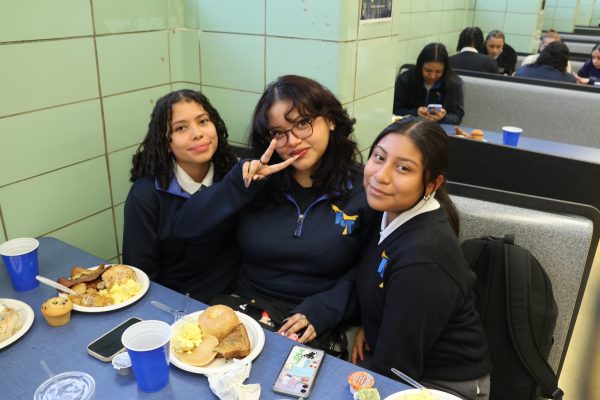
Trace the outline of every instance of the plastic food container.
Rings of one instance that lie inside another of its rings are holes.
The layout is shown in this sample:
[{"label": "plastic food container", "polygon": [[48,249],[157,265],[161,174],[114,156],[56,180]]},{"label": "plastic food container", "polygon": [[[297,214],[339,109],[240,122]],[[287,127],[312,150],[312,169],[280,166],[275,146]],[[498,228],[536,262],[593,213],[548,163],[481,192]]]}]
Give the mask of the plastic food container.
[{"label": "plastic food container", "polygon": [[44,381],[36,390],[33,397],[34,400],[87,400],[92,399],[95,391],[95,381],[90,375],[84,372],[76,371],[69,371],[57,375]]},{"label": "plastic food container", "polygon": [[131,361],[128,352],[123,352],[118,354],[112,359],[112,363],[113,367],[119,375],[129,375],[131,372]]},{"label": "plastic food container", "polygon": [[374,380],[373,376],[366,372],[362,371],[357,371],[352,373],[348,377],[348,385],[349,383],[351,393],[354,395],[355,392],[361,389],[366,389],[371,388],[374,384]]}]

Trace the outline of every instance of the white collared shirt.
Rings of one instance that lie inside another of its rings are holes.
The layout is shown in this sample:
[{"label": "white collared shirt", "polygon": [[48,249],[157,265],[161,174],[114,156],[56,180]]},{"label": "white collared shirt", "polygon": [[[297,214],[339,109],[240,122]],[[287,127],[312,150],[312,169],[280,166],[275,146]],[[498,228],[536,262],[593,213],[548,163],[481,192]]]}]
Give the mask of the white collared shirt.
[{"label": "white collared shirt", "polygon": [[473,47],[465,46],[460,51],[460,53],[467,52],[479,53],[477,49]]},{"label": "white collared shirt", "polygon": [[214,166],[212,162],[211,162],[208,170],[202,182],[198,183],[191,177],[186,173],[184,169],[175,162],[174,165],[174,173],[177,180],[180,186],[183,190],[191,195],[197,192],[202,187],[209,187],[213,184],[214,178]]},{"label": "white collared shirt", "polygon": [[378,244],[379,244],[399,227],[417,215],[427,212],[433,211],[440,208],[440,204],[433,196],[428,200],[421,199],[417,204],[410,209],[399,214],[398,216],[388,223],[388,213],[384,212],[382,219],[380,237]]}]

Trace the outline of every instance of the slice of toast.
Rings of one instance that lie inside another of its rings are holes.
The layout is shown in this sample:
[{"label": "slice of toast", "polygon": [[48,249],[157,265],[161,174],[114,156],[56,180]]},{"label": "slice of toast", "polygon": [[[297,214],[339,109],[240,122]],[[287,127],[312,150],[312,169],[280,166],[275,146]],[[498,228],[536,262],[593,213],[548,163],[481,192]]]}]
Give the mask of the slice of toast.
[{"label": "slice of toast", "polygon": [[249,338],[245,327],[243,323],[240,323],[231,333],[221,340],[219,344],[214,349],[219,355],[219,357],[230,358],[243,358],[250,354],[251,348]]}]

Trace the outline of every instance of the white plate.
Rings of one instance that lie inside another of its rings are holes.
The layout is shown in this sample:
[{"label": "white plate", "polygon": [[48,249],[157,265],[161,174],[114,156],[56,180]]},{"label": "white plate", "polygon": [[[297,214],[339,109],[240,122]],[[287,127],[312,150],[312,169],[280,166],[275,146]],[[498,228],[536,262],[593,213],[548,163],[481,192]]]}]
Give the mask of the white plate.
[{"label": "white plate", "polygon": [[[146,273],[136,267],[128,266],[129,268],[133,269],[137,276],[137,280],[141,285],[141,289],[136,295],[121,303],[100,307],[91,307],[73,304],[73,310],[81,312],[94,313],[106,312],[116,310],[127,306],[139,300],[149,289],[150,281]],[[68,295],[64,293],[60,293],[60,296],[64,297],[68,297]],[[87,269],[94,270],[100,266],[96,266]],[[123,264],[113,264],[116,265],[125,265]],[[114,265],[112,264],[104,264],[107,265]]]},{"label": "white plate", "polygon": [[21,301],[17,300],[4,298],[0,298],[0,303],[13,309],[18,311],[23,322],[23,324],[21,328],[11,336],[0,343],[0,349],[1,349],[11,344],[17,340],[25,334],[30,328],[34,320],[34,313],[31,307],[25,303]]},{"label": "white plate", "polygon": [[[456,396],[442,391],[431,389],[427,389],[433,396],[433,400],[462,400]],[[407,390],[401,391],[393,394],[385,398],[384,400],[404,400],[407,395],[413,394],[418,394],[422,391],[419,389],[409,389]]]},{"label": "white plate", "polygon": [[[250,317],[242,313],[236,312],[240,320],[244,325],[247,331],[250,341],[251,351],[249,355],[245,357],[242,361],[252,361],[259,355],[263,348],[265,340],[264,331],[256,321]],[[174,349],[170,350],[170,362],[177,367],[186,371],[199,374],[206,374],[220,373],[224,372],[233,365],[232,360],[227,360],[223,358],[215,358],[212,362],[205,366],[193,366],[183,362],[176,357]],[[199,316],[204,310],[189,314],[176,322],[171,327],[174,332],[180,324],[190,320],[197,321]]]}]

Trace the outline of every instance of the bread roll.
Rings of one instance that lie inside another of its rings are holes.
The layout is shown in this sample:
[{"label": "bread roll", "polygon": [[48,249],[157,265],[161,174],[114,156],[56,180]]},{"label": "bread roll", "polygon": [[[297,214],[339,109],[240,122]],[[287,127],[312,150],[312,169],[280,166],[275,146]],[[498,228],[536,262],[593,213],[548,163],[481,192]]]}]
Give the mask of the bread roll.
[{"label": "bread roll", "polygon": [[475,140],[479,140],[480,141],[484,139],[484,132],[478,129],[474,129],[471,133],[470,137]]},{"label": "bread roll", "polygon": [[126,283],[129,279],[136,281],[137,277],[135,271],[127,266],[117,264],[112,266],[106,271],[102,275],[102,280],[104,283],[106,288],[111,288],[115,284],[122,285]]},{"label": "bread roll", "polygon": [[237,327],[240,322],[236,314],[230,307],[223,305],[216,305],[207,308],[199,317],[198,322],[203,335],[213,335],[220,341],[232,332]]},{"label": "bread roll", "polygon": [[19,313],[15,310],[11,308],[7,307],[2,307],[3,309],[0,313],[0,342],[4,341],[14,334],[15,332],[19,330],[22,325],[20,320]]}]

